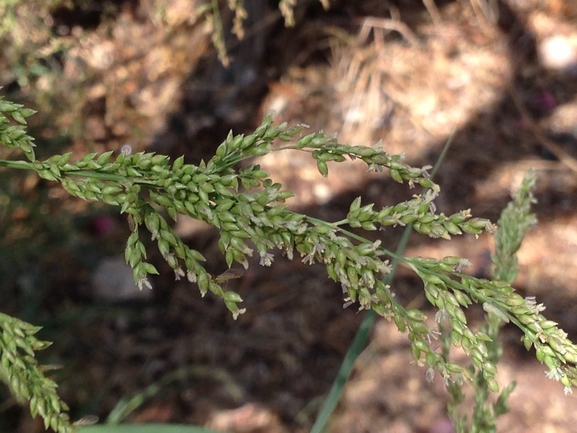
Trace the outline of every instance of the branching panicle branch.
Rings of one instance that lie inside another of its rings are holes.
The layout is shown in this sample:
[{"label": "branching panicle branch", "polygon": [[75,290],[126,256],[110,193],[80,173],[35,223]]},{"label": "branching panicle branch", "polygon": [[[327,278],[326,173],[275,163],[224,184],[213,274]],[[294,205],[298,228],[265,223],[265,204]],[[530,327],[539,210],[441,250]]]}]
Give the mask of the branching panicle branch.
[{"label": "branching panicle branch", "polygon": [[[204,221],[220,231],[219,247],[229,267],[236,263],[248,268],[248,257],[258,254],[260,265],[272,266],[275,249],[284,252],[291,260],[297,253],[305,264],[325,264],[328,276],[342,286],[345,306],[357,305],[359,309],[371,309],[391,321],[410,338],[413,357],[419,365],[429,365],[428,378],[438,370],[448,385],[481,378],[488,389],[498,391],[495,350],[490,345],[499,320],[512,322],[522,330],[525,347],[535,347],[538,359],[549,367],[549,377],[563,382],[567,393],[577,382],[577,348],[556,325],[541,314],[544,307],[533,299],[521,298],[510,285],[516,264],[514,256],[525,230],[536,222],[527,212],[532,199],[527,184],[515,205],[523,210],[504,220],[503,226],[516,225],[518,229],[498,238],[495,260],[500,270],[492,281],[472,277],[462,272],[468,263],[464,258],[450,257],[437,260],[398,256],[378,242],[371,242],[347,230],[346,226],[372,231],[388,227],[411,225],[418,232],[429,237],[449,239],[453,236],[495,231],[495,226],[484,218],[472,218],[468,210],[449,215],[438,213],[434,201],[441,191],[428,174],[429,167],[416,168],[404,163],[400,155],[388,155],[380,145],[369,147],[344,145],[320,131],[302,136],[304,126],[273,125],[271,116],[267,116],[254,133],[246,136],[229,134],[210,160],[197,166],[187,163],[183,157],[171,161],[167,156],[143,152],[130,155],[90,154],[71,162],[71,153],[53,156],[44,161],[35,160],[33,139],[27,135],[23,126],[33,111],[6,101],[0,101],[0,141],[5,145],[22,151],[28,160],[0,160],[0,167],[32,170],[46,180],[58,182],[72,195],[89,201],[100,201],[117,207],[128,216],[132,232],[127,241],[125,256],[140,289],[151,287],[147,276],[159,273],[148,260],[142,236],[149,236],[178,279],[185,278],[198,285],[201,295],[211,292],[222,299],[235,318],[244,312],[240,295],[223,287],[221,280],[205,271],[203,254],[187,246],[175,233],[163,215],[176,220],[179,214]],[[321,175],[328,176],[328,162],[361,159],[372,171],[388,171],[393,180],[419,190],[409,200],[378,210],[371,204],[362,205],[360,197],[352,201],[345,220],[334,222],[323,221],[289,210],[284,202],[294,194],[285,190],[254,162],[238,170],[239,162],[271,153],[274,141],[286,142],[277,150],[294,149],[310,153]],[[69,431],[51,383],[44,380],[33,359],[33,352],[43,347],[6,317],[0,315],[0,325],[5,329],[0,346],[2,360],[2,378],[19,398],[29,400],[34,413],[40,414],[49,425],[63,426],[58,431]],[[390,259],[396,259],[413,270],[423,282],[425,296],[437,310],[437,328],[427,327],[425,313],[416,309],[408,310],[398,302],[383,278],[391,272]],[[474,303],[482,304],[493,322],[494,327],[475,331],[468,326],[464,309]],[[472,360],[471,368],[451,362],[445,350],[439,352],[431,340],[445,334],[443,347],[460,346]],[[24,386],[27,380],[36,384],[30,390]],[[17,347],[25,351],[27,358],[20,355]]]}]

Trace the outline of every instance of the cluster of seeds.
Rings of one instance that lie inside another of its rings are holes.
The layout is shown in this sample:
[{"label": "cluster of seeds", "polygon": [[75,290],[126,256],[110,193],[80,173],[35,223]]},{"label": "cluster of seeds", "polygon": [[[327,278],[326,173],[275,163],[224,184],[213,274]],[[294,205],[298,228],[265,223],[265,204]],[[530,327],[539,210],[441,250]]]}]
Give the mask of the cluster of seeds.
[{"label": "cluster of seeds", "polygon": [[[0,95],[0,141],[3,146],[10,148],[17,148],[24,152],[27,159],[31,162],[35,160],[34,145],[34,139],[27,134],[24,125],[27,125],[26,118],[36,113],[36,111],[26,108],[22,105],[5,100]],[[11,123],[6,115],[10,116],[16,124]]]},{"label": "cluster of seeds", "polygon": [[[526,209],[505,225],[516,224],[519,229],[508,231],[497,243],[496,263],[503,265],[503,276],[491,281],[475,278],[462,273],[468,262],[458,257],[447,257],[441,260],[401,257],[383,247],[379,241],[371,242],[348,231],[346,227],[374,230],[411,224],[416,231],[433,238],[446,238],[464,233],[478,234],[496,230],[489,220],[472,217],[468,210],[448,216],[436,212],[434,201],[440,190],[427,173],[430,167],[416,168],[403,163],[401,155],[388,155],[379,144],[373,147],[340,145],[335,137],[319,132],[301,136],[304,125],[289,127],[285,124],[274,126],[270,115],[250,136],[228,134],[213,158],[196,166],[185,162],[183,156],[172,161],[167,156],[144,152],[133,154],[93,153],[71,163],[71,153],[53,156],[44,161],[35,161],[32,140],[21,125],[12,125],[5,116],[0,116],[0,140],[9,147],[20,148],[30,161],[0,160],[1,167],[35,170],[44,179],[60,182],[69,193],[82,199],[115,205],[128,216],[132,232],[127,241],[125,257],[134,270],[134,277],[140,288],[149,287],[148,275],[158,273],[154,265],[146,261],[147,252],[141,237],[147,231],[177,278],[185,278],[198,285],[202,295],[211,292],[222,299],[235,318],[244,311],[239,294],[223,288],[221,278],[210,275],[203,266],[205,259],[201,253],[190,248],[176,235],[164,215],[176,220],[179,214],[187,215],[217,227],[220,233],[219,246],[229,267],[236,263],[248,268],[248,258],[257,252],[262,266],[270,266],[274,260],[274,251],[280,251],[292,259],[297,252],[305,264],[321,263],[326,267],[328,276],[342,285],[345,307],[356,303],[360,309],[371,309],[395,323],[411,339],[411,350],[418,364],[429,364],[428,379],[438,370],[449,385],[473,379],[478,371],[490,389],[497,391],[495,357],[491,346],[493,338],[485,331],[471,331],[463,309],[474,303],[481,303],[490,317],[497,321],[514,323],[524,332],[523,341],[527,348],[535,347],[538,359],[549,367],[548,376],[562,382],[568,393],[577,382],[577,348],[557,326],[540,314],[544,307],[532,299],[519,296],[510,285],[516,263],[514,257],[525,229],[534,222]],[[328,173],[327,162],[361,158],[372,171],[388,170],[395,181],[423,188],[422,192],[401,203],[375,211],[373,203],[361,206],[361,197],[354,200],[345,219],[335,222],[327,222],[288,210],[285,201],[292,195],[253,162],[238,169],[238,162],[270,153],[275,140],[287,143],[277,150],[296,149],[308,152],[316,159],[319,172],[325,177]],[[17,395],[30,400],[33,413],[43,415],[46,424],[61,432],[69,431],[52,385],[34,364],[33,352],[45,346],[32,337],[35,329],[17,326],[8,317],[0,316],[2,365],[8,376],[6,380]],[[425,324],[426,316],[418,309],[408,310],[397,302],[384,277],[392,272],[389,258],[394,258],[413,269],[423,282],[425,296],[438,310],[436,317],[440,329],[431,329]],[[446,345],[460,346],[472,358],[473,369],[449,362]],[[0,110],[11,116],[13,121],[23,124],[32,111],[0,99]],[[444,327],[451,330],[440,354],[430,341],[443,334]],[[42,392],[27,391],[24,384],[35,384]],[[24,358],[15,352],[19,348],[28,353]]]},{"label": "cluster of seeds", "polygon": [[51,344],[37,339],[35,335],[41,328],[4,314],[0,312],[0,379],[7,384],[20,402],[29,401],[30,411],[33,417],[39,415],[43,418],[45,429],[51,428],[60,433],[71,433],[75,430],[70,424],[69,417],[64,411],[68,410],[67,405],[61,401],[56,391],[57,386],[55,382],[46,377],[34,356],[35,351],[44,349]]}]

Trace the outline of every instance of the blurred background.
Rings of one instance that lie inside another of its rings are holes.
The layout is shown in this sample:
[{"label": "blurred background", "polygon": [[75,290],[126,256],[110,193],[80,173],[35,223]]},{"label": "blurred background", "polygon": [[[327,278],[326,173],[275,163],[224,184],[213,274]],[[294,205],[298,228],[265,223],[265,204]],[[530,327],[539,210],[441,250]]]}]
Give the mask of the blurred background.
[{"label": "blurred background", "polygon": [[[455,139],[437,177],[442,189],[436,208],[447,214],[463,209],[495,221],[529,168],[536,169],[539,227],[529,234],[519,254],[521,271],[515,284],[523,296],[535,296],[548,307],[544,313],[577,339],[577,21],[577,4],[570,0],[332,0],[327,12],[318,1],[296,1],[294,27],[286,28],[276,1],[248,0],[244,39],[239,41],[231,32],[233,16],[224,1],[219,2],[230,63],[226,69],[216,56],[203,0],[10,0],[0,4],[0,81],[2,96],[40,111],[29,120],[29,132],[36,138],[38,158],[72,150],[74,157],[110,150],[154,151],[196,163],[209,158],[228,132],[250,133],[272,109],[278,122],[304,123],[316,130],[339,134],[339,142],[370,146],[380,140],[388,153],[405,153],[408,164],[433,165],[452,133]],[[157,383],[158,387],[123,421],[191,423],[231,432],[308,432],[363,315],[350,308],[344,310],[341,289],[327,278],[322,268],[289,261],[277,254],[272,268],[260,268],[256,260],[242,278],[227,283],[244,297],[247,312],[235,322],[219,300],[200,297],[195,286],[175,280],[151,244],[149,256],[160,271],[152,291],[138,292],[121,254],[130,228],[117,209],[72,198],[62,189],[29,173],[1,170],[0,175],[0,310],[43,327],[40,337],[55,343],[38,356],[42,363],[60,367],[51,373],[74,419],[93,414],[104,420],[117,405]],[[335,432],[451,433],[444,409],[447,396],[441,379],[427,384],[424,369],[412,364],[408,339],[383,319],[376,325],[369,345],[359,360],[329,430]],[[390,180],[386,173],[368,174],[362,164],[333,165],[328,179],[322,179],[306,154],[277,152],[257,161],[278,181],[295,193],[292,209],[332,221],[343,219],[354,196],[383,207],[411,197],[412,192]],[[500,383],[519,382],[510,400],[511,412],[500,420],[499,432],[571,432],[577,420],[575,396],[564,397],[561,384],[545,379],[544,367],[522,347],[516,328],[504,328],[505,355],[499,370]],[[478,277],[488,276],[493,241],[487,236],[435,241],[415,235],[406,254],[433,257],[460,255],[474,263],[468,270]],[[174,229],[208,258],[208,269],[216,275],[226,269],[213,230],[195,221],[180,217]],[[33,419],[1,388],[0,393],[0,431],[41,433],[42,421]],[[392,288],[404,304],[424,309],[432,319],[419,280],[401,268]],[[400,229],[374,233],[393,251],[400,236]],[[481,312],[471,307],[470,323],[480,320]],[[1,148],[1,158],[20,157]]]}]

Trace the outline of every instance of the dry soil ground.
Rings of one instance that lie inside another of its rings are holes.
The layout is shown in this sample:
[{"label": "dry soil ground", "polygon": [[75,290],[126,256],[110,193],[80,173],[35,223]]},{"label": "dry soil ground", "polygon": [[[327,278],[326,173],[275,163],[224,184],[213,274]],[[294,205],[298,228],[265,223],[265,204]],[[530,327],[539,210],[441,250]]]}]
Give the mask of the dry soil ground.
[{"label": "dry soil ground", "polygon": [[[285,30],[278,14],[265,2],[251,2],[248,37],[243,43],[230,43],[233,61],[229,70],[220,66],[202,26],[194,22],[194,1],[166,1],[165,22],[157,14],[156,1],[122,2],[106,20],[84,21],[63,9],[43,17],[67,46],[60,58],[61,78],[41,77],[34,87],[19,86],[23,98],[51,89],[66,108],[52,124],[38,126],[47,140],[71,130],[67,147],[78,155],[130,145],[134,151],[150,149],[176,156],[184,153],[193,162],[208,156],[231,127],[238,132],[250,131],[271,108],[279,121],[310,124],[311,129],[338,133],[342,142],[370,145],[380,140],[389,153],[404,152],[408,163],[420,166],[434,163],[451,134],[454,142],[438,176],[443,191],[436,207],[447,214],[470,207],[475,215],[497,219],[510,194],[530,167],[536,170],[539,227],[529,234],[519,254],[520,273],[515,285],[524,296],[535,296],[547,305],[546,313],[577,339],[577,160],[577,12],[571,1],[503,0],[494,3],[476,0],[445,2],[394,1],[335,2],[327,13],[317,5],[297,8],[297,27]],[[363,315],[342,307],[341,289],[327,280],[322,269],[279,258],[269,270],[254,264],[242,279],[230,282],[243,296],[248,312],[235,322],[217,300],[201,299],[194,288],[172,280],[168,268],[156,281],[153,297],[121,303],[105,302],[88,287],[92,271],[105,256],[119,256],[127,230],[122,219],[100,214],[60,192],[30,180],[23,192],[36,198],[38,188],[48,190],[51,202],[41,209],[46,213],[69,212],[82,229],[37,266],[53,270],[34,319],[47,326],[47,337],[56,340],[47,360],[65,366],[56,375],[62,395],[78,417],[93,413],[104,419],[121,398],[131,397],[159,379],[164,381],[161,390],[128,416],[128,422],[187,422],[232,432],[287,432],[308,431]],[[449,433],[453,430],[446,416],[447,393],[441,381],[426,383],[425,370],[412,364],[408,340],[386,321],[378,321],[329,428],[334,432]],[[385,174],[368,175],[362,165],[349,164],[331,167],[331,177],[322,179],[307,156],[276,152],[259,163],[296,195],[293,208],[334,221],[342,218],[354,196],[383,206],[405,199],[412,193],[391,182]],[[510,401],[511,412],[500,419],[499,432],[573,432],[577,421],[577,397],[563,395],[562,385],[545,379],[544,367],[522,348],[516,329],[504,329],[505,355],[499,367],[499,383],[518,382]],[[485,277],[492,245],[489,237],[433,241],[414,236],[407,254],[436,257],[459,254],[472,260],[472,273]],[[182,219],[176,229],[207,256],[215,273],[225,269],[212,231]],[[400,299],[424,308],[432,318],[417,279],[402,271],[393,286]],[[6,427],[23,432],[43,431],[8,400],[3,406]],[[389,229],[379,235],[393,249],[400,235]],[[18,315],[22,310],[8,302],[6,309]],[[23,225],[26,215],[14,214],[13,219]],[[560,65],[559,55],[569,58],[568,66]],[[2,84],[10,84],[11,74],[5,73]],[[28,280],[18,279],[22,291]]]}]

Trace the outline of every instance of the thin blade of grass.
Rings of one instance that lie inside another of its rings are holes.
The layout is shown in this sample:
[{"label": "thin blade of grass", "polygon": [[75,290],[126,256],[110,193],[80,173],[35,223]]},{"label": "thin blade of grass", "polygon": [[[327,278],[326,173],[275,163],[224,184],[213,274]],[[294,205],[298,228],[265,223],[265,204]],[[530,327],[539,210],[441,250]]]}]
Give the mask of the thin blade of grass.
[{"label": "thin blade of grass", "polygon": [[243,401],[243,396],[242,391],[229,375],[226,371],[209,367],[197,366],[193,366],[188,368],[180,368],[169,373],[131,398],[125,398],[121,399],[110,413],[106,421],[107,426],[117,425],[132,412],[140,407],[148,400],[163,392],[166,392],[166,388],[173,382],[182,380],[191,377],[198,377],[209,378],[224,385],[230,396],[236,401]]},{"label": "thin blade of grass", "polygon": [[443,149],[436,162],[432,170],[431,175],[431,179],[434,179],[435,176],[442,163],[443,162],[454,139],[456,133],[456,129],[454,129],[448,138]]}]

